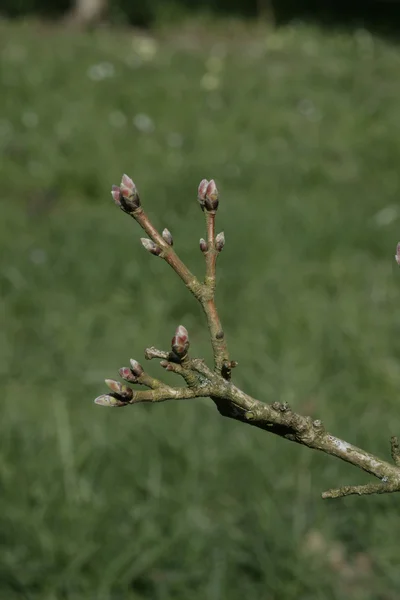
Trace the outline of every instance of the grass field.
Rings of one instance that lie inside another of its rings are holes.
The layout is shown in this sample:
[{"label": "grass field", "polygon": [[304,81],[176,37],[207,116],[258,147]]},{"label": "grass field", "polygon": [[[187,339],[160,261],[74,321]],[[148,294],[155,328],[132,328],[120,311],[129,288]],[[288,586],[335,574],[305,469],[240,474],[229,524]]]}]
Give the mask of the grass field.
[{"label": "grass field", "polygon": [[[145,206],[156,224],[171,229],[178,253],[200,276],[204,265],[197,241],[205,233],[195,189],[202,177],[215,178],[222,194],[217,228],[225,231],[227,242],[219,263],[218,303],[233,358],[239,361],[234,381],[262,401],[286,400],[297,410],[322,419],[332,433],[389,459],[389,436],[400,433],[400,276],[392,256],[400,234],[400,49],[363,31],[330,33],[299,26],[272,32],[229,25],[160,31],[148,38],[127,30],[78,34],[45,25],[0,23],[1,328],[0,333],[0,600],[343,600],[396,600],[400,588],[398,495],[322,501],[319,494],[326,488],[369,481],[362,473],[336,460],[220,417],[208,400],[109,410],[94,406],[93,399],[105,390],[104,377],[113,377],[131,356],[141,361],[146,345],[167,346],[179,322],[189,329],[194,354],[211,358],[207,334],[198,306],[164,263],[142,250],[138,226],[114,207],[109,191],[125,171],[135,179]],[[148,370],[160,375],[156,364]]]}]

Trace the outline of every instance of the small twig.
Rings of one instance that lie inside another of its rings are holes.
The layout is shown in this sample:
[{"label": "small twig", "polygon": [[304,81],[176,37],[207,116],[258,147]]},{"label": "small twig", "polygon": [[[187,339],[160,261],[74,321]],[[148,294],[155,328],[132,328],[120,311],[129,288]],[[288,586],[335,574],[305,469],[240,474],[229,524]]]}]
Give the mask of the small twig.
[{"label": "small twig", "polygon": [[229,380],[231,376],[231,369],[228,350],[225,336],[218,313],[215,301],[216,273],[216,262],[219,251],[216,246],[215,225],[216,210],[218,209],[219,199],[218,191],[214,181],[202,180],[198,189],[198,199],[206,217],[207,237],[207,248],[204,252],[206,263],[205,289],[200,299],[201,304],[207,319],[207,322],[210,334],[214,357],[214,367],[216,371],[222,374],[225,379]]},{"label": "small twig", "polygon": [[400,491],[400,485],[395,483],[380,483],[376,484],[370,484],[355,486],[344,486],[340,488],[328,490],[322,493],[322,499],[334,499],[352,495],[367,495],[389,493]]},{"label": "small twig", "polygon": [[[178,257],[172,247],[173,242],[171,233],[166,229],[161,236],[142,209],[138,193],[131,179],[124,175],[120,187],[113,186],[112,196],[119,207],[136,220],[149,236],[150,240],[142,240],[147,250],[167,261],[199,301],[206,315],[214,354],[214,372],[202,360],[189,358],[189,334],[181,324],[177,329],[172,340],[170,351],[159,350],[153,347],[147,348],[145,352],[146,359],[161,358],[161,366],[183,377],[188,387],[171,387],[147,374],[138,362],[131,359],[131,368],[122,368],[119,373],[126,381],[147,386],[150,390],[138,391],[112,380],[105,380],[112,393],[99,396],[94,402],[102,405],[119,407],[142,402],[159,402],[170,400],[209,397],[215,402],[221,415],[261,428],[283,438],[340,459],[379,479],[379,483],[373,483],[357,486],[346,486],[324,492],[322,498],[338,498],[353,494],[361,495],[396,492],[400,491],[400,446],[396,436],[391,439],[392,464],[336,437],[326,431],[321,421],[293,412],[288,405],[277,402],[266,404],[249,396],[230,382],[230,370],[237,363],[229,360],[228,350],[215,303],[216,259],[225,242],[224,234],[215,235],[215,216],[218,205],[218,192],[214,181],[203,180],[199,186],[198,197],[201,207],[205,213],[207,226],[207,241],[200,239],[200,247],[206,259],[206,274],[204,283],[200,283]],[[396,260],[400,265],[400,243],[397,249]]]},{"label": "small twig", "polygon": [[152,224],[147,215],[141,207],[140,207],[130,213],[131,215],[146,232],[154,243],[158,245],[161,249],[160,257],[164,259],[174,270],[197,299],[200,299],[201,293],[201,285],[195,276],[190,271],[177,255],[174,249],[166,242],[162,236]]}]

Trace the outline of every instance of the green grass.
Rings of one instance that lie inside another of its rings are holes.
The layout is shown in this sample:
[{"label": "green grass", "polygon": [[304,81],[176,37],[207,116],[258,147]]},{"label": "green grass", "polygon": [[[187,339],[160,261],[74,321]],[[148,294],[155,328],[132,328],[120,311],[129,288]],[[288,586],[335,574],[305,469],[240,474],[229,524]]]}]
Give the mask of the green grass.
[{"label": "green grass", "polygon": [[395,600],[400,586],[398,563],[399,496],[386,496],[323,502],[319,495],[325,488],[368,481],[366,476],[343,463],[219,417],[209,400],[109,410],[94,406],[93,398],[106,390],[102,380],[115,375],[131,356],[141,361],[146,345],[167,346],[178,323],[190,329],[193,353],[211,358],[207,334],[199,308],[167,266],[143,250],[136,225],[113,206],[109,190],[125,171],[133,177],[154,223],[172,230],[179,255],[201,276],[204,264],[197,244],[205,229],[195,195],[201,178],[215,178],[222,194],[217,228],[225,231],[227,242],[219,263],[218,303],[233,357],[239,361],[235,382],[263,401],[286,400],[297,410],[321,418],[332,433],[388,458],[390,434],[400,434],[400,278],[392,257],[400,234],[399,177],[400,151],[400,49],[361,31],[353,34],[325,33],[301,26],[272,33],[224,26],[157,34],[155,45],[126,30],[77,34],[43,25],[1,23],[0,166],[1,197],[0,244],[1,329],[0,334],[0,600],[172,600]]}]

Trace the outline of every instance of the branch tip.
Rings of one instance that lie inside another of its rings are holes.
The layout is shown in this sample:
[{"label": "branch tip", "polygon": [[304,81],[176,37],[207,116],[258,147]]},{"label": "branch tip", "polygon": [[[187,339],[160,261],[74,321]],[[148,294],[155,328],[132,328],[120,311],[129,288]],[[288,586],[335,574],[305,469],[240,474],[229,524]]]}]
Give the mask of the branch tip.
[{"label": "branch tip", "polygon": [[358,496],[367,495],[389,493],[395,492],[400,490],[400,484],[397,482],[391,482],[386,478],[379,483],[354,486],[345,486],[335,489],[328,490],[322,493],[322,499],[334,499],[352,495],[360,495]]}]

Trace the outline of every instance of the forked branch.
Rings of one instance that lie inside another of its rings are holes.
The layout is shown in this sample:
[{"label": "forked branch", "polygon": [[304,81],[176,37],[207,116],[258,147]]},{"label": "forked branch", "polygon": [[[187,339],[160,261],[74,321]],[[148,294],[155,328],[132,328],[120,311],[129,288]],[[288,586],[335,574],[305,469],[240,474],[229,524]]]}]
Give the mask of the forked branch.
[{"label": "forked branch", "polygon": [[[161,235],[151,222],[142,207],[138,192],[132,180],[124,174],[120,187],[113,186],[112,195],[116,204],[139,223],[149,237],[141,240],[146,250],[166,261],[180,277],[202,307],[206,316],[214,358],[214,369],[210,369],[203,360],[189,356],[189,334],[182,324],[177,328],[168,351],[148,347],[145,352],[145,359],[161,359],[160,364],[164,369],[174,372],[182,378],[185,384],[181,387],[172,387],[150,376],[137,361],[131,359],[130,367],[125,367],[119,370],[120,377],[131,384],[142,386],[148,389],[135,389],[113,380],[105,380],[111,392],[100,396],[94,402],[104,406],[120,407],[143,402],[160,402],[179,399],[186,400],[201,397],[210,397],[216,405],[220,414],[265,430],[281,437],[338,458],[359,468],[377,478],[380,482],[357,486],[346,486],[324,492],[322,498],[337,498],[349,495],[364,495],[400,491],[400,447],[396,436],[391,439],[392,464],[327,433],[321,421],[293,412],[287,404],[278,402],[267,404],[248,395],[231,382],[231,370],[238,363],[230,360],[225,336],[215,304],[216,266],[217,258],[225,243],[224,233],[215,234],[215,220],[219,201],[217,188],[214,181],[203,180],[198,187],[198,199],[206,220],[206,239],[200,239],[200,249],[205,256],[206,270],[204,281],[199,281],[179,258],[173,247],[172,234],[165,228]],[[400,263],[400,244],[395,258]]]}]

